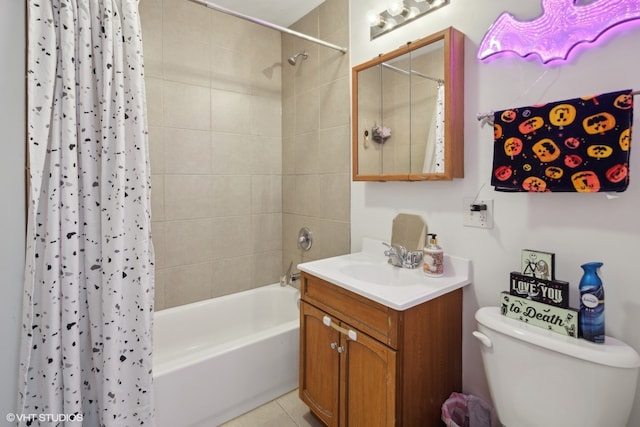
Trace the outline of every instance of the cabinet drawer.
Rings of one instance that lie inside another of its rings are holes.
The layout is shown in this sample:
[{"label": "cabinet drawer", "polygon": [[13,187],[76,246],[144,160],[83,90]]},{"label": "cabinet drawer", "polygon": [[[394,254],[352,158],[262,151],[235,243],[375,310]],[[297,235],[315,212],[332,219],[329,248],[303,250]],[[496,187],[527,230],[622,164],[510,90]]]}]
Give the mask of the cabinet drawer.
[{"label": "cabinet drawer", "polygon": [[356,328],[397,350],[398,340],[398,327],[399,313],[395,310],[345,289],[301,271],[301,296],[303,300],[352,325]]}]

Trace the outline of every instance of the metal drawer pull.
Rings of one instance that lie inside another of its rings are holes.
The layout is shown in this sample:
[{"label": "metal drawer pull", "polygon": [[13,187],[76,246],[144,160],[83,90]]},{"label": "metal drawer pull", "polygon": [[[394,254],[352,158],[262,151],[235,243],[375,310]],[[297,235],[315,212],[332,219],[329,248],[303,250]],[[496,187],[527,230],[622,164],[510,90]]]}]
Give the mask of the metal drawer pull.
[{"label": "metal drawer pull", "polygon": [[[332,321],[330,317],[325,315],[324,317],[323,315],[323,324],[327,326],[331,327],[341,333],[348,336],[348,338],[354,341],[357,341],[357,333],[354,331],[350,329],[346,329],[341,327],[333,322]],[[339,352],[341,352],[340,349]]]}]

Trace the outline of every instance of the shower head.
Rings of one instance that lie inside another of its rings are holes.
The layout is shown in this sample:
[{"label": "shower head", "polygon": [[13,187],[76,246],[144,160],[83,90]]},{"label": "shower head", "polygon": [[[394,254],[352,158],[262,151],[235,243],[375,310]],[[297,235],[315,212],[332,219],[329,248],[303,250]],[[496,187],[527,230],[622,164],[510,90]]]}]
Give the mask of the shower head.
[{"label": "shower head", "polygon": [[309,54],[308,53],[307,51],[305,51],[297,53],[288,59],[288,63],[294,66],[295,66],[299,57],[302,56],[303,59],[307,59]]}]

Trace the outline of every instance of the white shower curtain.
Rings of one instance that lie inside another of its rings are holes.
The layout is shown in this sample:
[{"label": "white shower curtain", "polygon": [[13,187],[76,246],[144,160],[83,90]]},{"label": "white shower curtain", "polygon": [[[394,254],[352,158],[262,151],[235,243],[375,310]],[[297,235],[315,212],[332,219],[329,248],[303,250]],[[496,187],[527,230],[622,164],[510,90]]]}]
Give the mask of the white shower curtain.
[{"label": "white shower curtain", "polygon": [[153,426],[152,366],[153,264],[154,257],[150,236],[150,196],[145,93],[143,75],[142,44],[137,0],[28,0],[28,151],[30,166],[27,243],[21,351],[18,418],[18,425]]},{"label": "white shower curtain", "polygon": [[444,119],[444,84],[439,82],[437,89],[437,97],[435,110],[430,125],[425,152],[425,156],[423,164],[423,173],[444,173]]}]

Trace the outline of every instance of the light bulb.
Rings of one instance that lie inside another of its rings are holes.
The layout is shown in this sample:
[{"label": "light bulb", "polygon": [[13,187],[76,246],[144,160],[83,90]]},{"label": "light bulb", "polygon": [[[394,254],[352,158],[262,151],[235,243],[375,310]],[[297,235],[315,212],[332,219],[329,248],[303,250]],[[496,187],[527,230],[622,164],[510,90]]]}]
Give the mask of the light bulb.
[{"label": "light bulb", "polygon": [[381,28],[385,26],[386,22],[386,20],[380,15],[370,10],[367,14],[367,19],[369,23],[370,26],[376,26]]},{"label": "light bulb", "polygon": [[407,10],[405,6],[403,1],[399,0],[400,1],[394,1],[387,10],[388,13],[392,16],[396,16],[402,14]]}]

